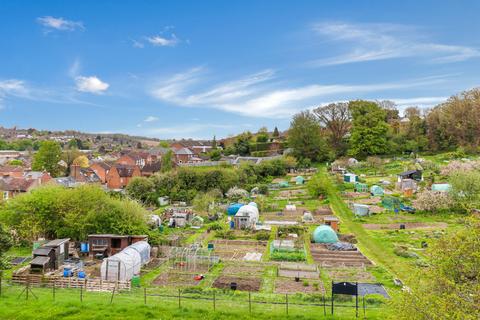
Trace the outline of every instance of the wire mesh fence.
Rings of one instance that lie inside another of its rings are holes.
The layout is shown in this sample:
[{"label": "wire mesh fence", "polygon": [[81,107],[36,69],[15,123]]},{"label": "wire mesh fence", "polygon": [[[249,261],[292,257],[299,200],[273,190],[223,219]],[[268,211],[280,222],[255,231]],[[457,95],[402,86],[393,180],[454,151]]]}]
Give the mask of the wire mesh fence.
[{"label": "wire mesh fence", "polygon": [[130,290],[122,290],[115,287],[109,292],[92,292],[81,286],[74,288],[69,288],[52,286],[44,287],[31,286],[31,284],[19,285],[15,283],[3,281],[0,286],[0,303],[2,298],[13,297],[19,300],[36,300],[41,299],[43,303],[63,301],[76,301],[82,303],[86,300],[103,304],[128,303],[138,305],[163,306],[228,312],[233,310],[252,315],[259,313],[291,315],[300,315],[308,313],[314,314],[318,317],[322,316],[327,317],[338,314],[353,318],[358,317],[367,318],[372,309],[376,315],[379,309],[385,308],[384,303],[374,299],[361,298],[358,307],[354,304],[354,300],[343,297],[340,301],[335,298],[332,302],[332,297],[321,294],[306,295],[298,294],[270,294],[258,292],[250,292],[229,290],[187,288],[181,289],[158,287],[131,288]]}]

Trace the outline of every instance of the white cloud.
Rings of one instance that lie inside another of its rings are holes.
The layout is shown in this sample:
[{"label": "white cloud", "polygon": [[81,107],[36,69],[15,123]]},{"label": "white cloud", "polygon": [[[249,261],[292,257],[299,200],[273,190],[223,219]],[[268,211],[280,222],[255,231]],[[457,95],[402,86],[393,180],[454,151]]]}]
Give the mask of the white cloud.
[{"label": "white cloud", "polygon": [[384,99],[393,101],[396,105],[402,109],[403,108],[407,107],[416,106],[424,108],[431,107],[435,106],[446,101],[450,97],[439,96],[436,96],[432,97],[424,97],[406,98],[402,98]]},{"label": "white cloud", "polygon": [[174,35],[176,34],[171,34],[170,37],[166,37],[159,35],[151,36],[146,38],[147,41],[154,46],[167,46],[171,47],[176,46],[179,42],[180,40]]},{"label": "white cloud", "polygon": [[446,76],[440,76],[385,83],[376,83],[363,85],[347,84],[314,84],[292,87],[277,88],[271,89],[278,86],[274,77],[275,73],[271,70],[267,70],[236,80],[218,84],[206,88],[197,86],[206,81],[201,68],[195,68],[183,73],[174,75],[170,79],[157,83],[151,88],[150,93],[154,98],[184,107],[207,107],[251,117],[266,117],[287,118],[296,112],[314,105],[318,105],[319,100],[334,99],[341,94],[343,98],[352,99],[364,94],[374,92],[379,92],[432,85],[444,82]]},{"label": "white cloud", "polygon": [[144,122],[154,122],[159,120],[159,118],[154,116],[148,116],[148,117],[144,119]]},{"label": "white cloud", "polygon": [[319,59],[310,63],[310,65],[315,66],[337,65],[360,62],[398,58],[418,57],[422,57],[431,62],[442,63],[462,61],[480,56],[480,51],[475,48],[464,46],[435,43],[418,35],[422,32],[416,28],[408,26],[391,24],[353,24],[338,22],[331,22],[329,23],[321,23],[314,25],[313,29],[317,34],[340,44],[347,44],[350,52],[333,57]]},{"label": "white cloud", "polygon": [[77,90],[83,92],[93,93],[96,94],[100,94],[104,92],[109,88],[109,84],[99,79],[98,77],[94,76],[84,77],[86,76],[78,76],[75,78]]},{"label": "white cloud", "polygon": [[43,26],[44,26],[47,33],[53,31],[53,30],[66,31],[84,30],[85,28],[82,22],[76,21],[67,20],[61,17],[44,16],[37,18],[37,22]]}]

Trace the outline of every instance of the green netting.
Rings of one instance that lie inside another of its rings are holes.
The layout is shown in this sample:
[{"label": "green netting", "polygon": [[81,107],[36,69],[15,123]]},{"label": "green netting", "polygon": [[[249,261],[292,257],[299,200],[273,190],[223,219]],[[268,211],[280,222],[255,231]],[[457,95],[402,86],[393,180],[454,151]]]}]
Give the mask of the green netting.
[{"label": "green netting", "polygon": [[370,193],[375,196],[383,196],[384,194],[384,189],[381,187],[377,185],[375,185],[370,188]]},{"label": "green netting", "polygon": [[339,241],[338,238],[337,234],[335,232],[330,226],[326,225],[321,225],[316,228],[313,233],[313,239],[315,243],[335,243]]},{"label": "green netting", "polygon": [[368,192],[369,190],[368,185],[364,183],[356,182],[355,184],[355,188],[356,192]]},{"label": "green netting", "polygon": [[393,210],[396,208],[400,208],[401,203],[399,199],[394,197],[388,196],[387,196],[382,199],[382,206],[387,209],[389,210]]}]

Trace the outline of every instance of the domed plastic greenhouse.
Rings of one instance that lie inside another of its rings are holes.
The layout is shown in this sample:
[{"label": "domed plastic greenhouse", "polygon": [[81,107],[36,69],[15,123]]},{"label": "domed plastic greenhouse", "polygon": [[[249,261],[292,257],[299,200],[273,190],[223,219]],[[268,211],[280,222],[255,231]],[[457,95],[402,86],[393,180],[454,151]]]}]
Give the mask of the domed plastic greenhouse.
[{"label": "domed plastic greenhouse", "polygon": [[117,281],[130,281],[134,275],[139,275],[141,267],[149,261],[150,257],[150,245],[144,241],[140,241],[126,248],[120,252],[103,260],[101,267],[101,278],[104,280]]},{"label": "domed plastic greenhouse", "polygon": [[315,243],[335,243],[339,241],[336,233],[330,226],[326,225],[321,225],[316,228],[313,233],[313,239]]}]

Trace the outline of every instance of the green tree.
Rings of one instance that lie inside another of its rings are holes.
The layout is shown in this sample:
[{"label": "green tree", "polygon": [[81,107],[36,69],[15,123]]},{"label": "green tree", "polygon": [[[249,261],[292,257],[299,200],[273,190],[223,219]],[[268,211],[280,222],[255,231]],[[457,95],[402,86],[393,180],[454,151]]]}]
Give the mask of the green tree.
[{"label": "green tree", "polygon": [[252,138],[252,134],[251,133],[247,131],[239,135],[233,145],[236,154],[243,156],[249,155],[250,153],[250,143]]},{"label": "green tree", "polygon": [[386,112],[377,103],[368,101],[358,100],[349,102],[349,106],[352,118],[352,125],[350,141],[350,154],[360,158],[364,158],[369,155],[373,155],[384,154],[387,150],[387,136],[388,126],[386,122]]},{"label": "green tree", "polygon": [[167,172],[173,169],[174,159],[173,151],[171,150],[169,150],[162,156],[161,161],[161,172]]},{"label": "green tree", "polygon": [[209,159],[213,161],[217,161],[221,159],[222,155],[221,151],[218,149],[212,149],[208,154]]},{"label": "green tree", "polygon": [[150,204],[154,202],[154,185],[153,181],[148,178],[144,177],[134,177],[129,183],[126,188],[126,193],[132,198],[142,203],[146,204]]},{"label": "green tree", "polygon": [[33,170],[41,171],[45,170],[50,173],[53,177],[57,177],[61,172],[61,167],[57,164],[61,159],[62,154],[62,150],[60,146],[57,142],[51,141],[42,141],[40,148],[33,158],[32,167]]},{"label": "green tree", "polygon": [[275,138],[278,138],[280,135],[278,128],[275,126],[272,136]]},{"label": "green tree", "polygon": [[308,111],[303,111],[294,116],[289,128],[288,137],[288,143],[291,148],[293,148],[293,155],[298,159],[308,159],[312,161],[323,161],[328,159],[330,151],[324,138],[321,133],[321,128],[314,115]]},{"label": "green tree", "polygon": [[480,172],[476,171],[471,171],[467,172],[465,171],[457,170],[450,174],[449,181],[452,187],[452,191],[451,192],[454,199],[456,207],[461,210],[465,212],[469,212],[473,209],[479,208],[480,204]]},{"label": "green tree", "polygon": [[217,145],[216,136],[214,136],[212,142],[212,149],[217,149]]},{"label": "green tree", "polygon": [[0,208],[0,220],[13,230],[20,239],[32,241],[39,237],[50,238],[71,238],[75,240],[86,240],[88,233],[144,234],[147,229],[147,215],[145,210],[136,202],[129,200],[112,198],[98,186],[87,185],[69,189],[53,185],[41,187],[11,199]]},{"label": "green tree", "polygon": [[7,268],[9,263],[5,259],[4,255],[10,248],[13,244],[12,238],[10,234],[7,230],[1,223],[0,225],[0,271]]},{"label": "green tree", "polygon": [[431,246],[428,252],[429,262],[428,267],[416,273],[411,282],[413,286],[409,291],[404,292],[395,304],[396,310],[394,318],[409,320],[430,320],[451,319],[476,320],[480,318],[480,254],[478,254],[480,246],[480,219],[473,218],[465,226],[452,233],[448,233]]},{"label": "green tree", "polygon": [[256,135],[256,142],[259,143],[264,143],[268,142],[269,136],[268,129],[265,127],[261,127],[263,128],[260,128]]}]

